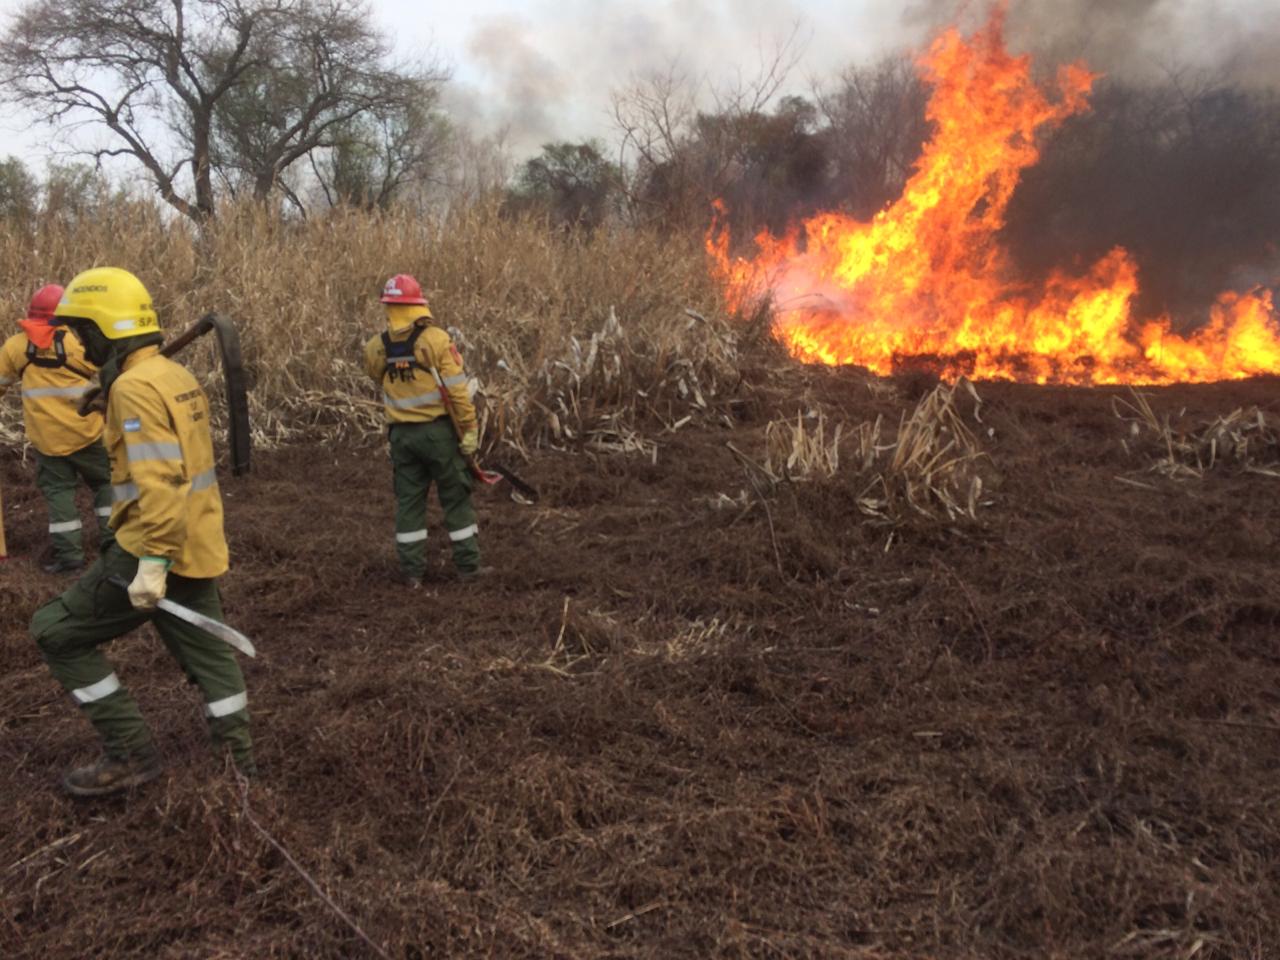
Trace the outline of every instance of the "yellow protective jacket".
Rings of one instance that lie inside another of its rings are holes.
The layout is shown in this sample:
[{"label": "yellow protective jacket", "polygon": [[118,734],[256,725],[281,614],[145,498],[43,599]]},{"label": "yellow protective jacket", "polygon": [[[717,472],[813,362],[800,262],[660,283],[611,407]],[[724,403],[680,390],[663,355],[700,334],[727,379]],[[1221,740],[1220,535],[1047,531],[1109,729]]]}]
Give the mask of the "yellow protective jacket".
[{"label": "yellow protective jacket", "polygon": [[[83,347],[76,335],[65,329],[55,333],[56,342],[60,340],[65,363],[54,366],[45,366],[29,357],[31,341],[25,333],[15,334],[6,340],[0,350],[0,397],[12,386],[21,384],[25,428],[28,439],[39,453],[52,457],[66,456],[81,450],[98,440],[103,435],[103,418],[97,411],[82,418],[77,411],[80,400],[92,386],[91,379],[98,369],[85,358]],[[56,345],[33,351],[35,360],[58,364],[59,359]]]},{"label": "yellow protective jacket", "polygon": [[[388,423],[427,422],[448,414],[432,372],[433,366],[443,381],[458,431],[463,433],[477,425],[476,413],[461,356],[447,332],[437,326],[421,324],[407,329],[373,337],[365,345],[365,370],[370,377],[382,385],[386,416]],[[388,361],[387,340],[391,343],[393,357]],[[408,357],[408,343],[413,338],[412,357]],[[405,357],[393,356],[400,351],[405,351]]]},{"label": "yellow protective jacket", "polygon": [[228,551],[223,528],[223,511],[216,476],[207,397],[193,376],[182,366],[159,354],[159,346],[147,346],[124,358],[123,370],[110,386],[104,439],[112,464],[113,508],[110,523],[122,548],[137,557],[152,556],[170,559],[173,572],[189,578],[214,578],[228,570]]}]

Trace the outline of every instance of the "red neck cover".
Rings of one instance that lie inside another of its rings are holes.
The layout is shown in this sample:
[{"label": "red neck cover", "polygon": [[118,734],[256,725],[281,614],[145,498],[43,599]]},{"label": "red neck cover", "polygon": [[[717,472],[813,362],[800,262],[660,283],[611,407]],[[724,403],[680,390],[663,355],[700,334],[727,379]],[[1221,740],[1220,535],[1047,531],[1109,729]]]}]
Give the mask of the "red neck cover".
[{"label": "red neck cover", "polygon": [[56,328],[44,319],[23,319],[18,321],[20,326],[24,329],[29,339],[37,348],[42,350],[51,348],[53,344]]}]

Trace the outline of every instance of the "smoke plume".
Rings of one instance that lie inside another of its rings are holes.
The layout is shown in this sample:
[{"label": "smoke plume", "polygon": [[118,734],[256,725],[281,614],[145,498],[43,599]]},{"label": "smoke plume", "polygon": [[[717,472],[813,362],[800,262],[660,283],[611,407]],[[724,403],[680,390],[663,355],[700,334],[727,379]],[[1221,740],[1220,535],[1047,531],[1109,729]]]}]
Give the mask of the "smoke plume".
[{"label": "smoke plume", "polygon": [[[1275,0],[1011,0],[1007,33],[1011,47],[1033,53],[1052,64],[1084,59],[1091,68],[1119,80],[1134,82],[1159,81],[1187,71],[1212,75],[1218,80],[1252,86],[1280,86],[1280,59],[1275,52],[1280,41],[1280,18],[1276,18]],[[938,30],[957,22],[971,28],[989,16],[989,4],[954,0],[909,0],[903,15],[903,26],[920,42]]]}]

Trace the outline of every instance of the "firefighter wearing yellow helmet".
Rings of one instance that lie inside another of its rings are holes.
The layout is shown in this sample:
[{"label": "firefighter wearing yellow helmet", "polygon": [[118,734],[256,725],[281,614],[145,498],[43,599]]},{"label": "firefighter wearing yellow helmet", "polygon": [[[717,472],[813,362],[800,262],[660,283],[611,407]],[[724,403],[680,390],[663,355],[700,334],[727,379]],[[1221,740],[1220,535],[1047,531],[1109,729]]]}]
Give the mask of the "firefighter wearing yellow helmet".
[{"label": "firefighter wearing yellow helmet", "polygon": [[26,436],[36,453],[36,482],[47,503],[52,556],[44,566],[45,572],[63,574],[83,569],[82,524],[75,496],[80,479],[92,490],[99,529],[104,530],[111,511],[110,468],[102,442],[103,420],[97,412],[81,417],[77,409],[80,400],[89,389],[97,368],[89,362],[78,339],[56,323],[53,313],[63,293],[63,287],[50,283],[36,292],[30,301],[26,317],[18,321],[23,330],[4,341],[0,349],[0,396],[15,385],[21,389]]},{"label": "firefighter wearing yellow helmet", "polygon": [[[70,282],[54,314],[80,338],[89,360],[102,368],[101,383],[107,398],[105,441],[111,463],[112,507],[110,522],[116,539],[73,586],[35,612],[30,629],[51,670],[101,735],[105,753],[96,763],[69,771],[63,785],[75,796],[94,796],[117,792],[153,779],[161,769],[154,741],[136,703],[99,647],[150,620],[187,676],[199,686],[215,747],[228,747],[237,766],[248,774],[254,770],[244,678],[229,646],[155,606],[164,596],[217,620],[223,619],[216,580],[229,566],[210,429],[208,400],[197,381],[184,367],[160,354],[161,333],[150,295],[137,277],[119,268],[95,268],[79,274]],[[111,581],[127,581],[127,592]]]},{"label": "firefighter wearing yellow helmet", "polygon": [[381,297],[387,313],[387,330],[366,342],[364,359],[367,374],[381,385],[389,436],[396,500],[395,539],[402,576],[410,587],[419,586],[426,570],[425,557],[427,496],[433,482],[436,486],[456,568],[464,579],[482,574],[476,514],[471,501],[472,477],[466,460],[476,452],[478,437],[477,418],[461,356],[448,333],[436,324],[418,283],[411,275],[399,274],[387,281]]}]

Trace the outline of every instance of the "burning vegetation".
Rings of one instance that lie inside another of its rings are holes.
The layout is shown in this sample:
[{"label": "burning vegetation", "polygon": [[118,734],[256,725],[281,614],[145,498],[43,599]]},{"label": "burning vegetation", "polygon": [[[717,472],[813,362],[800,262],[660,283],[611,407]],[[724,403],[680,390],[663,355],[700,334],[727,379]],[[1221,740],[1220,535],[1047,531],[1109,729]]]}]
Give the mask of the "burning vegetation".
[{"label": "burning vegetation", "polygon": [[1219,381],[1280,372],[1280,332],[1270,291],[1226,292],[1217,298],[1207,323],[1184,335],[1167,313],[1146,320],[1138,315],[1139,266],[1126,250],[1118,246],[1084,270],[1056,269],[1040,282],[1021,279],[1001,235],[1011,200],[1023,174],[1040,160],[1039,138],[1088,109],[1095,78],[1082,63],[1061,68],[1050,91],[1036,82],[1030,57],[1010,55],[1004,44],[1003,11],[996,11],[986,29],[966,39],[955,28],[940,35],[920,62],[921,75],[932,91],[925,113],[934,130],[900,198],[866,222],[833,211],[814,215],[779,236],[765,230],[757,236],[754,256],[731,257],[723,205],[706,243],[733,305],[768,295],[776,307],[775,333],[794,356],[807,361],[862,365],[881,375],[921,365],[948,377],[1077,384],[1158,383]]}]

